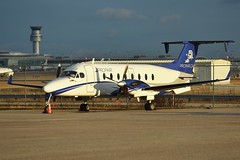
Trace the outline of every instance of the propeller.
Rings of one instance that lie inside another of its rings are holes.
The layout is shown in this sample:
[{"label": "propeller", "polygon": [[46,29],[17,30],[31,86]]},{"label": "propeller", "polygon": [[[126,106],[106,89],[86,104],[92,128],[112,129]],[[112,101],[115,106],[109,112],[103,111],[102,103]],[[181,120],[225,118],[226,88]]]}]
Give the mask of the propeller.
[{"label": "propeller", "polygon": [[119,95],[118,99],[120,97],[121,91],[123,93],[127,93],[128,91],[128,87],[126,85],[126,81],[125,83],[124,79],[126,79],[126,74],[128,70],[128,65],[126,65],[126,66],[123,73],[122,80],[123,81],[118,82],[117,84],[120,88],[119,93]]},{"label": "propeller", "polygon": [[124,70],[123,76],[121,77],[123,77],[122,80],[122,82],[125,78],[126,80],[126,74],[128,70],[128,66],[127,64]]},{"label": "propeller", "polygon": [[[62,70],[61,64],[59,62],[57,70],[56,77],[57,79],[60,75]],[[56,96],[53,96],[53,101],[55,104],[56,98]]]},{"label": "propeller", "polygon": [[121,95],[121,93],[126,93],[124,94],[128,93],[128,88],[125,81],[124,81],[126,78],[126,74],[128,70],[128,66],[127,64],[122,75],[122,80],[120,81],[113,80],[112,78],[106,77],[108,79],[116,83],[119,87],[119,91],[117,95],[117,101],[118,101]]},{"label": "propeller", "polygon": [[59,62],[57,70],[56,77],[57,78],[60,76],[62,68],[60,63]]}]

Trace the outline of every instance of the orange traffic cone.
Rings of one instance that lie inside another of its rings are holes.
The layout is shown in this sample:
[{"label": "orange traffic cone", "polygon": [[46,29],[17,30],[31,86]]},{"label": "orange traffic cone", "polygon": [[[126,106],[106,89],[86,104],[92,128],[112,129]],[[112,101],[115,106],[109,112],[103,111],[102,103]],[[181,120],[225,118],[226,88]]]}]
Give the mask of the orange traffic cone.
[{"label": "orange traffic cone", "polygon": [[51,114],[52,113],[51,106],[48,106],[46,110],[46,113]]}]

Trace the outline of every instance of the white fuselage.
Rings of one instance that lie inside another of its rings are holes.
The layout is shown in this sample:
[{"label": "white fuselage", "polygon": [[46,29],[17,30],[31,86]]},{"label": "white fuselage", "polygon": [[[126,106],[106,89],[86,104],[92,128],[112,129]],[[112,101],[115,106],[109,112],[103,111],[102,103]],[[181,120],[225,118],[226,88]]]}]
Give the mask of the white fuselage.
[{"label": "white fuselage", "polygon": [[[116,82],[122,81],[125,68],[128,66],[126,74],[126,79],[130,79],[139,80],[146,83],[151,87],[156,86],[169,84],[182,83],[186,82],[188,80],[179,78],[181,76],[191,76],[191,74],[183,74],[182,72],[162,67],[157,65],[143,64],[93,64],[88,62],[86,63],[79,63],[71,66],[65,70],[60,77],[53,80],[46,84],[43,89],[47,93],[52,93],[53,95],[66,96],[105,96],[112,95],[120,89]],[[149,91],[142,91],[139,96],[155,95],[159,92]],[[137,95],[136,91],[132,91],[132,93]]]}]

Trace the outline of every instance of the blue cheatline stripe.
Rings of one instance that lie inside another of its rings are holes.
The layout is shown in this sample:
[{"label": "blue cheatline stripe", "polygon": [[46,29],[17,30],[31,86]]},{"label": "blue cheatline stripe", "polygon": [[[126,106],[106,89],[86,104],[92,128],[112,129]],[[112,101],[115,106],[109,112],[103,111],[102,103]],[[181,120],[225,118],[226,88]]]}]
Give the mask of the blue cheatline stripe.
[{"label": "blue cheatline stripe", "polygon": [[56,95],[61,94],[68,91],[78,88],[85,85],[96,83],[113,83],[111,82],[106,81],[102,81],[100,82],[90,82],[78,84],[63,88],[52,92],[52,95]]}]

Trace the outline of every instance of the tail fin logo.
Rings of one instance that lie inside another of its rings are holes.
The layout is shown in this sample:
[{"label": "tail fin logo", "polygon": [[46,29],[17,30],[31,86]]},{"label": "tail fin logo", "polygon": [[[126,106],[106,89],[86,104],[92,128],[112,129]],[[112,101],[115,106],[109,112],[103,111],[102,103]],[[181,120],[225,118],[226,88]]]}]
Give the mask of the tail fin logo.
[{"label": "tail fin logo", "polygon": [[191,51],[190,49],[186,55],[187,59],[186,58],[185,63],[189,63],[190,61],[190,60],[194,59],[193,53],[192,49]]}]

